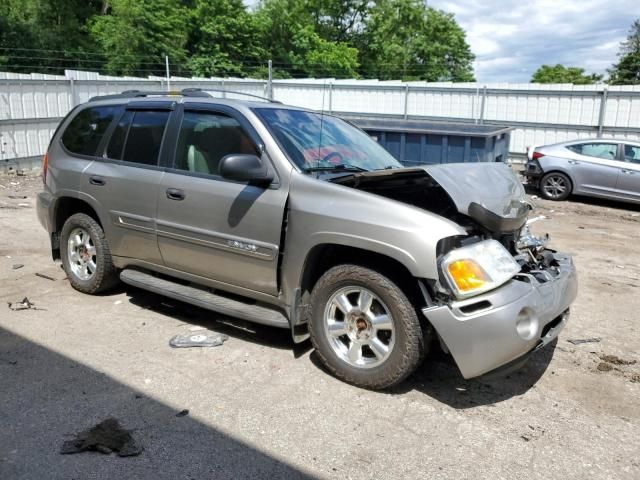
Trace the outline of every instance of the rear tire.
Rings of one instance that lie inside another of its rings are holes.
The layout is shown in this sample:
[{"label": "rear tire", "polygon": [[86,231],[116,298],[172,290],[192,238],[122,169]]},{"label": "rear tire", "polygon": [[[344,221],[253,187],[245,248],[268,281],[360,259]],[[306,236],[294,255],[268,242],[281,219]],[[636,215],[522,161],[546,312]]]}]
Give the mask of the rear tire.
[{"label": "rear tire", "polygon": [[400,383],[414,371],[423,359],[425,351],[425,340],[415,307],[399,287],[387,277],[371,269],[356,265],[345,264],[330,268],[317,282],[311,294],[311,315],[309,326],[311,340],[321,361],[334,376],[350,384],[371,389],[384,389]]},{"label": "rear tire", "polygon": [[544,175],[540,180],[539,187],[541,197],[548,200],[559,201],[566,200],[572,192],[572,183],[568,176],[560,172],[551,172]]},{"label": "rear tire", "polygon": [[78,213],[69,217],[65,222],[62,229],[60,240],[60,252],[64,269],[73,288],[83,293],[92,294],[103,292],[115,286],[119,280],[117,271],[112,262],[109,246],[101,226],[91,217],[82,213]]}]

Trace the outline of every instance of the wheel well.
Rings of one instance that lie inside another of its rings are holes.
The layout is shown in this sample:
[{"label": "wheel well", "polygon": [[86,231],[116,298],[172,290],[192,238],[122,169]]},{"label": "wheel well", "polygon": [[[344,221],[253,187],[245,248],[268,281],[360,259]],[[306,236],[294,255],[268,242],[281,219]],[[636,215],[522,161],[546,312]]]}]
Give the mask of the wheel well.
[{"label": "wheel well", "polygon": [[77,198],[67,197],[62,197],[57,202],[55,211],[54,226],[54,230],[52,236],[52,249],[54,259],[60,259],[60,234],[65,221],[72,215],[79,213],[84,213],[92,218],[102,227],[101,221],[93,208],[86,202]]},{"label": "wheel well", "polygon": [[570,190],[571,194],[573,192],[574,184],[575,184],[571,176],[566,172],[561,170],[555,169],[553,170],[543,172],[545,173],[540,178],[540,182],[542,182],[542,179],[546,176],[550,174],[557,173],[561,174],[565,176],[569,179],[570,185]]},{"label": "wheel well", "polygon": [[332,244],[316,245],[307,255],[302,276],[300,289],[303,302],[307,299],[319,278],[329,269],[340,264],[354,264],[373,269],[388,277],[397,284],[417,307],[421,306],[425,303],[424,296],[420,288],[418,281],[402,263],[388,256],[359,248]]}]

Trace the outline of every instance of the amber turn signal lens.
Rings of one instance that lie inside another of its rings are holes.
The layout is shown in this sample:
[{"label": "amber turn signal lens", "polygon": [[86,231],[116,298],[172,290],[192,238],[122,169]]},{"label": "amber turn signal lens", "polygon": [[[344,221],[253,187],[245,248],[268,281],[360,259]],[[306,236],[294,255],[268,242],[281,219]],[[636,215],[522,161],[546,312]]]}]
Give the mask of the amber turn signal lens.
[{"label": "amber turn signal lens", "polygon": [[491,281],[483,270],[475,261],[468,259],[464,259],[455,261],[448,265],[448,269],[451,279],[455,282],[457,287],[460,292],[467,292],[482,287],[486,282]]}]

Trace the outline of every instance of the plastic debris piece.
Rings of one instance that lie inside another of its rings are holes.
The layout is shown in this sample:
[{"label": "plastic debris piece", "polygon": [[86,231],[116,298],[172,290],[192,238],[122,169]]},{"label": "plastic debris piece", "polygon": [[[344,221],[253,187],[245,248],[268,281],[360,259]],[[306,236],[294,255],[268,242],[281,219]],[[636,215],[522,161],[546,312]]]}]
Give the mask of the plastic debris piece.
[{"label": "plastic debris piece", "polygon": [[36,271],[35,275],[42,278],[52,281],[56,281],[56,279],[50,276],[37,272]]},{"label": "plastic debris piece", "polygon": [[21,302],[8,302],[8,306],[10,310],[17,311],[29,309],[36,309],[34,303],[30,302],[28,298],[26,297],[25,296]]},{"label": "plastic debris piece", "polygon": [[205,327],[199,326],[193,326],[189,328],[189,331],[194,332],[200,331],[207,330]]},{"label": "plastic debris piece", "polygon": [[12,264],[12,269],[15,270],[19,269],[25,266],[23,265],[25,264],[14,264],[13,266]]},{"label": "plastic debris piece", "polygon": [[86,451],[97,451],[104,454],[108,454],[115,452],[122,457],[139,455],[143,450],[142,446],[138,445],[133,438],[128,430],[123,429],[116,418],[109,418],[89,429],[78,433],[75,439],[64,442],[59,453],[66,454],[80,453]]},{"label": "plastic debris piece", "polygon": [[587,343],[599,343],[602,339],[598,337],[593,337],[595,338],[579,339],[568,339],[567,341],[575,345],[577,345]]},{"label": "plastic debris piece", "polygon": [[25,195],[8,195],[8,198],[13,199],[26,199],[29,198]]},{"label": "plastic debris piece", "polygon": [[177,335],[171,338],[169,342],[169,345],[174,348],[201,347],[206,347],[221,346],[228,338],[227,334],[215,333],[213,334],[197,334]]}]

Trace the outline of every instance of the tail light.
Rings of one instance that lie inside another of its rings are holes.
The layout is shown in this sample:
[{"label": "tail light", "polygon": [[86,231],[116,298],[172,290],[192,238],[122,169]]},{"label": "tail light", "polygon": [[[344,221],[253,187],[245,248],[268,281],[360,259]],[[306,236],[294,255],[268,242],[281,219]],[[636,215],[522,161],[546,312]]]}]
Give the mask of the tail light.
[{"label": "tail light", "polygon": [[46,180],[48,167],[48,152],[46,152],[43,158],[42,167],[42,175],[43,183],[46,184]]},{"label": "tail light", "polygon": [[540,152],[536,151],[534,151],[532,155],[532,160],[536,160],[544,156],[545,155]]}]

